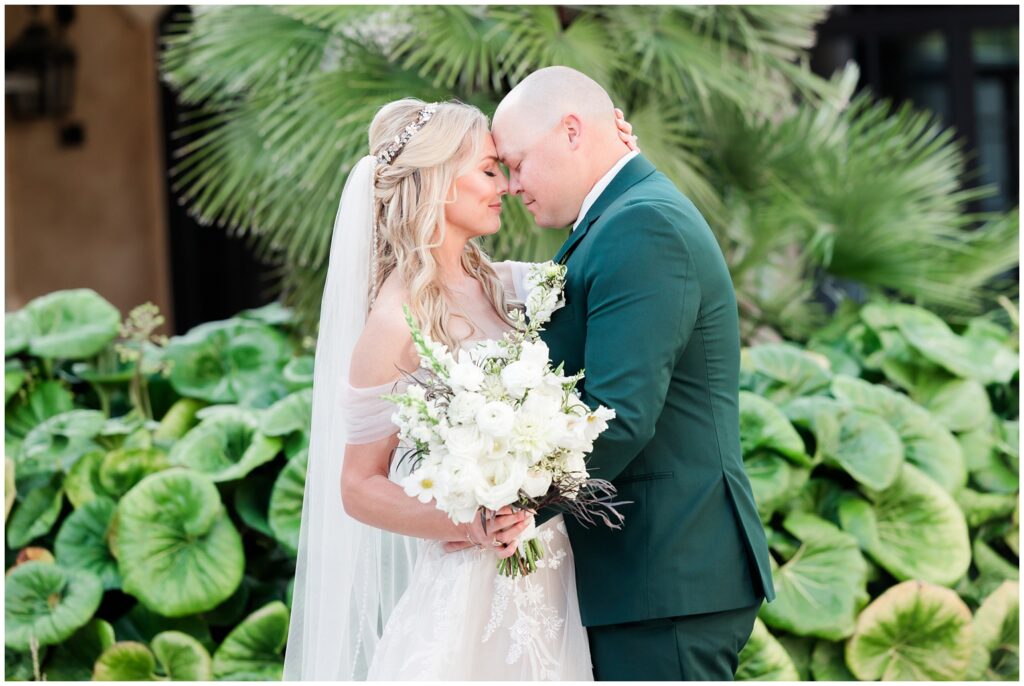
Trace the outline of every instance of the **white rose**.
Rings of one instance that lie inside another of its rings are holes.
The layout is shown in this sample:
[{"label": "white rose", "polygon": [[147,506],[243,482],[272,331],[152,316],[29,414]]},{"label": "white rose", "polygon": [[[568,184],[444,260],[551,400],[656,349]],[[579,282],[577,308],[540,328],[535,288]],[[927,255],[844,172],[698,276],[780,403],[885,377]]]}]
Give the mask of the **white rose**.
[{"label": "white rose", "polygon": [[517,500],[527,473],[527,467],[523,461],[515,459],[487,461],[481,468],[483,479],[478,485],[475,492],[478,502],[482,505],[492,510],[497,510]]},{"label": "white rose", "polygon": [[543,368],[547,366],[550,360],[548,347],[542,340],[536,341],[525,341],[522,345],[518,361],[525,362],[530,365]]},{"label": "white rose", "polygon": [[498,401],[486,402],[477,412],[476,419],[478,429],[483,433],[492,437],[500,437],[507,436],[512,429],[515,419],[515,412],[508,404]]},{"label": "white rose", "polygon": [[487,446],[485,438],[474,425],[467,426],[454,426],[447,431],[446,446],[449,453],[458,459],[475,460],[486,450]]},{"label": "white rose", "polygon": [[510,395],[516,398],[521,398],[526,391],[539,385],[543,378],[544,368],[538,365],[534,365],[523,361],[516,361],[502,369],[501,378]]},{"label": "white rose", "polygon": [[473,421],[481,407],[487,402],[483,394],[467,391],[455,393],[449,404],[448,411],[448,417],[451,422],[459,424],[466,424]]},{"label": "white rose", "polygon": [[552,480],[552,473],[548,470],[530,469],[523,484],[523,489],[526,494],[532,498],[538,498],[546,494],[550,487]]}]

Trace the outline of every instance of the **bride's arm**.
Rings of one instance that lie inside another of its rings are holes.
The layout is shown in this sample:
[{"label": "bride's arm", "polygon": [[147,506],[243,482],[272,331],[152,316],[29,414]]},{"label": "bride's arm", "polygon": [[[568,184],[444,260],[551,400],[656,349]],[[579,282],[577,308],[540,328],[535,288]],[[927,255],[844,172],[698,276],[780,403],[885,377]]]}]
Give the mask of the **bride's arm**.
[{"label": "bride's arm", "polygon": [[[506,544],[513,542],[529,523],[523,513],[499,514],[485,532],[478,520],[468,525],[455,525],[433,502],[423,503],[407,495],[399,485],[388,478],[390,460],[398,444],[397,430],[389,436],[370,443],[346,445],[342,470],[340,494],[346,512],[354,518],[368,525],[410,536],[446,541],[461,541],[488,542],[494,539]],[[398,312],[385,301],[376,304],[353,354],[350,377],[351,385],[362,388],[383,384],[395,378],[396,368],[415,369],[418,363],[412,344],[410,335],[399,306]],[[510,556],[516,547],[510,545],[507,550],[494,549],[500,558]]]}]

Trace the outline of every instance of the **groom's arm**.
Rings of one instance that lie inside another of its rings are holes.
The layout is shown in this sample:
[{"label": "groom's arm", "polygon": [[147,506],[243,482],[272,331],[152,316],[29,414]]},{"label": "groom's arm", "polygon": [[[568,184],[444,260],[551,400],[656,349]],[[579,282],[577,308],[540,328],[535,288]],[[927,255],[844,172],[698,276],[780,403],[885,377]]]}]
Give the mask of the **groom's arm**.
[{"label": "groom's arm", "polygon": [[[587,458],[589,476],[611,481],[618,477],[653,437],[679,353],[685,348],[697,318],[701,296],[693,259],[677,224],[688,219],[671,209],[672,218],[655,205],[647,204],[624,208],[607,235],[599,237],[607,243],[592,246],[583,267],[587,293],[584,391],[580,397],[592,410],[600,404],[616,410],[616,416],[595,442],[593,451]],[[542,508],[534,517],[538,526],[560,512],[559,508]]]},{"label": "groom's arm", "polygon": [[584,270],[588,290],[583,401],[593,409],[600,404],[615,410],[617,415],[594,443],[594,449],[588,458],[588,469],[594,478],[615,480],[652,438],[666,398],[672,374],[694,328],[702,295],[693,260],[678,224],[688,219],[677,211],[648,203],[625,208],[603,239],[610,244],[592,246]]}]

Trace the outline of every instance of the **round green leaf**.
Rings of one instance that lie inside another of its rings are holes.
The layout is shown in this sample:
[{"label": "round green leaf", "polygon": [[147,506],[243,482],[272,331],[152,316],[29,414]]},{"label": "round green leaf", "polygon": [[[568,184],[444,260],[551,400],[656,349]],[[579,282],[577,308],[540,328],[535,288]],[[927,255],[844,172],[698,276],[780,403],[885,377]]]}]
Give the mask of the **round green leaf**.
[{"label": "round green leaf", "polygon": [[314,370],[314,357],[311,355],[301,355],[301,356],[291,359],[285,366],[282,372],[283,379],[291,386],[301,388],[313,386]]},{"label": "round green leaf", "polygon": [[179,394],[216,403],[240,403],[250,396],[261,393],[271,386],[284,385],[278,380],[280,369],[286,364],[290,352],[286,337],[278,331],[262,323],[240,319],[203,323],[182,336],[171,338],[165,354],[174,364],[170,377],[172,385]]},{"label": "round green leaf", "polygon": [[844,658],[844,643],[820,640],[815,643],[811,658],[810,671],[814,681],[856,681],[856,679],[846,666]]},{"label": "round green leaf", "polygon": [[207,623],[201,615],[195,615],[173,618],[157,614],[141,603],[136,603],[130,610],[113,623],[118,636],[126,640],[149,643],[160,633],[170,631],[185,633],[195,638],[210,651],[215,646]]},{"label": "round green leaf", "polygon": [[1018,681],[1020,644],[1019,635],[1019,583],[1015,581],[1006,581],[987,597],[976,613],[973,620],[974,644],[969,670],[965,678],[969,680],[999,680]]},{"label": "round green leaf", "polygon": [[5,364],[5,404],[21,389],[27,377],[27,373],[19,359],[7,360]]},{"label": "round green leaf", "polygon": [[736,681],[799,681],[799,675],[791,658],[784,648],[769,631],[760,619],[755,619],[753,630],[746,644],[739,655],[739,663],[735,676]]},{"label": "round green leaf", "polygon": [[58,470],[68,471],[82,455],[99,448],[93,439],[101,432],[106,421],[104,414],[98,411],[77,409],[66,412],[48,418],[35,427],[26,435],[17,458],[19,471],[25,473],[36,473]]},{"label": "round green leaf", "polygon": [[152,649],[167,677],[174,681],[209,681],[213,679],[212,658],[200,642],[190,635],[175,631],[168,631],[159,634],[153,639]]},{"label": "round green leaf", "polygon": [[959,507],[948,493],[912,465],[904,464],[899,476],[892,486],[882,491],[867,491],[868,498],[872,501],[876,524],[877,542],[868,549],[869,554],[884,568],[899,580],[917,579],[943,585],[952,585],[966,573],[971,560],[971,552],[966,521]]},{"label": "round green leaf", "polygon": [[244,569],[244,557],[241,539],[224,510],[216,487],[205,476],[183,470],[171,469],[148,476],[124,496],[118,506],[119,525],[116,550],[125,593],[133,595],[154,611],[169,617],[177,617],[209,610],[230,596],[241,581]]},{"label": "round green leaf", "polygon": [[777,599],[761,608],[760,616],[769,626],[803,636],[814,636],[835,640],[847,637],[853,633],[856,614],[861,604],[867,600],[866,585],[867,567],[854,537],[841,531],[830,523],[813,515],[795,512],[786,518],[783,526],[803,543],[791,559],[772,571]]},{"label": "round green leaf", "polygon": [[121,641],[116,643],[103,652],[95,664],[93,672],[93,681],[152,681],[157,679],[155,674],[156,666],[155,658],[147,646],[143,644],[131,641]]},{"label": "round green leaf", "polygon": [[5,356],[12,356],[26,349],[34,333],[32,321],[23,310],[15,312],[5,314]]},{"label": "round green leaf", "polygon": [[1018,355],[1007,346],[986,337],[966,338],[954,334],[940,317],[922,308],[892,303],[891,307],[897,311],[897,325],[907,340],[927,358],[958,376],[975,380],[984,385],[991,383],[1008,383],[1018,368]]},{"label": "round green leaf", "polygon": [[741,353],[741,370],[745,378],[744,386],[774,402],[780,403],[795,397],[813,394],[827,388],[831,379],[830,364],[827,358],[817,353],[807,351],[785,343],[765,344],[743,349]]},{"label": "round green leaf", "polygon": [[268,520],[275,537],[290,551],[294,554],[298,548],[308,455],[305,450],[289,461],[278,477],[274,485],[269,502]]},{"label": "round green leaf", "polygon": [[983,490],[998,493],[1016,493],[1019,489],[1019,471],[1012,458],[1003,447],[999,438],[999,426],[994,416],[990,416],[986,422],[977,428],[960,434],[957,438],[972,480]]},{"label": "round green leaf", "polygon": [[744,468],[749,479],[757,507],[762,520],[767,521],[773,512],[791,498],[793,493],[799,490],[807,480],[810,470],[806,468],[796,466],[786,458],[767,452],[758,452],[744,458]]},{"label": "round green leaf", "polygon": [[802,438],[779,408],[770,401],[749,392],[741,391],[739,395],[741,449],[745,455],[759,449],[771,450],[787,457],[800,465],[811,466],[810,458],[806,453]]},{"label": "round green leaf", "polygon": [[257,680],[278,681],[283,677],[283,651],[286,643],[289,615],[287,607],[279,601],[274,601],[258,610],[248,617],[228,635],[214,653],[213,660],[214,677],[219,680]]},{"label": "round green leaf", "polygon": [[15,650],[26,651],[30,649],[31,638],[36,637],[40,646],[60,644],[89,621],[99,606],[103,592],[101,582],[95,575],[83,570],[69,570],[53,563],[33,561],[16,566],[7,576],[5,587],[5,645]]},{"label": "round green leaf", "polygon": [[857,481],[870,488],[883,489],[891,485],[898,475],[904,456],[903,444],[898,434],[881,417],[855,410],[845,414],[841,421],[838,444],[835,450],[824,454],[826,462],[839,466]]},{"label": "round green leaf", "polygon": [[164,451],[154,448],[126,448],[112,451],[103,458],[99,472],[99,482],[104,491],[115,498],[119,498],[147,476],[158,472],[171,466]]},{"label": "round green leaf", "polygon": [[1017,504],[1017,495],[1005,494],[983,493],[965,487],[954,496],[964,514],[969,527],[977,527],[991,520],[1010,517]]},{"label": "round green leaf", "polygon": [[120,323],[120,313],[115,307],[91,289],[73,289],[51,293],[32,300],[23,310],[32,323],[33,332],[29,344],[30,351],[33,355],[44,358],[81,359],[93,356],[116,338]]},{"label": "round green leaf", "polygon": [[107,495],[104,490],[100,481],[100,469],[105,453],[98,451],[94,451],[84,455],[78,459],[68,472],[64,482],[65,491],[73,506],[77,508],[100,497]]},{"label": "round green leaf", "polygon": [[104,589],[119,588],[121,583],[117,563],[110,550],[108,542],[108,534],[116,509],[116,504],[110,499],[104,497],[92,500],[76,510],[66,518],[57,535],[55,542],[55,553],[58,563],[69,569],[84,569],[93,573],[102,581]]},{"label": "round green leaf", "polygon": [[18,447],[30,431],[49,418],[73,409],[73,395],[59,381],[44,381],[34,386],[24,399],[14,401],[13,406],[5,409],[5,439],[10,454],[10,447]]},{"label": "round green leaf", "polygon": [[312,404],[312,389],[305,389],[291,394],[280,400],[266,410],[262,417],[260,424],[260,431],[267,436],[284,436],[293,432],[308,432],[310,427]]},{"label": "round green leaf", "polygon": [[242,478],[255,468],[273,459],[281,448],[281,439],[266,436],[258,431],[258,420],[245,414],[232,412],[210,416],[186,434],[173,448],[170,456],[171,462],[204,473],[216,482],[232,480]]},{"label": "round green leaf", "polygon": [[815,460],[821,460],[826,453],[835,454],[839,449],[841,425],[843,418],[851,411],[847,406],[830,397],[820,396],[811,396],[792,399],[781,408],[793,425],[804,429],[813,435],[815,446]]},{"label": "round green leaf", "polygon": [[953,590],[920,581],[906,581],[890,588],[871,603],[859,616],[855,633],[846,645],[846,663],[859,680],[896,680],[900,681],[961,680],[967,669],[972,647],[971,613]]},{"label": "round green leaf", "polygon": [[898,433],[904,445],[904,457],[950,492],[954,492],[966,484],[967,474],[962,451],[954,436],[924,409],[912,401],[909,397],[880,385],[876,385],[859,379],[837,375],[833,380],[831,389],[834,395],[861,410],[881,417]]},{"label": "round green leaf", "polygon": [[957,432],[967,431],[984,424],[991,413],[991,404],[987,393],[983,385],[975,380],[965,379],[952,379],[939,383],[920,386],[920,402],[932,415],[950,431]]},{"label": "round green leaf", "polygon": [[115,640],[114,630],[109,623],[100,619],[93,619],[76,632],[68,639],[54,648],[47,656],[43,670],[47,681],[87,681],[91,679],[95,662],[105,650],[114,644]]},{"label": "round green leaf", "polygon": [[20,501],[7,523],[6,532],[6,544],[9,548],[17,549],[46,534],[51,530],[60,514],[63,502],[62,475],[54,474],[41,487],[32,489],[24,499]]},{"label": "round green leaf", "polygon": [[[4,669],[6,681],[25,681],[42,680],[42,675],[37,676],[35,672],[35,667],[31,653],[25,652],[13,651],[5,648]],[[47,649],[44,647],[39,650],[39,660],[45,659]]]}]

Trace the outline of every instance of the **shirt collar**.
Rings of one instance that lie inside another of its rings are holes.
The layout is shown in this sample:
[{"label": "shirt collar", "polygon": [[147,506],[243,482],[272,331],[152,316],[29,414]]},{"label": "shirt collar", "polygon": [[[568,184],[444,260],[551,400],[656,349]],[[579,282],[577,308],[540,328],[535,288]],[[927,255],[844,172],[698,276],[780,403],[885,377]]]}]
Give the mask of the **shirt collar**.
[{"label": "shirt collar", "polygon": [[613,167],[595,184],[591,190],[585,197],[582,204],[577,218],[573,224],[572,228],[574,231],[585,216],[590,208],[619,172],[628,162],[640,153],[634,150],[629,152],[619,159]]}]

